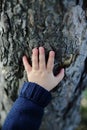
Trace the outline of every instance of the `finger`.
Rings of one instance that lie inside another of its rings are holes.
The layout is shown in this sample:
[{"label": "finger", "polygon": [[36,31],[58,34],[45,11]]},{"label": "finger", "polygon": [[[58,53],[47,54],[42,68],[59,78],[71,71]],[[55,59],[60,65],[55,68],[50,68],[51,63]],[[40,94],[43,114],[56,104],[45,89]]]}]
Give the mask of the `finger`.
[{"label": "finger", "polygon": [[50,73],[53,69],[54,64],[54,60],[55,52],[54,51],[50,51],[49,54],[49,56],[47,64],[47,69]]},{"label": "finger", "polygon": [[42,70],[46,68],[45,58],[45,54],[44,49],[43,47],[39,47],[39,66],[40,70]]},{"label": "finger", "polygon": [[64,69],[63,67],[60,71],[60,73],[56,76],[56,80],[58,84],[63,78],[64,76]]},{"label": "finger", "polygon": [[32,69],[37,70],[38,70],[38,49],[36,48],[33,49],[32,62]]},{"label": "finger", "polygon": [[24,67],[26,71],[26,72],[30,72],[32,68],[30,64],[29,64],[26,56],[23,56],[22,58]]}]

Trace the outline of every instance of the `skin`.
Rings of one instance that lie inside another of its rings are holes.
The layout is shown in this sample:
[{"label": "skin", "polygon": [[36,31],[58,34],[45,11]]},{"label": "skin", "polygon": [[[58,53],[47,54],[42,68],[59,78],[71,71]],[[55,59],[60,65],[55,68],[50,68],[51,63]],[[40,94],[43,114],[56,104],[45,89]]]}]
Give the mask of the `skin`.
[{"label": "skin", "polygon": [[[46,66],[45,57],[45,51],[43,47],[39,47],[39,49],[35,48],[32,50],[33,54],[32,55],[32,67],[28,62],[27,57],[25,56],[22,57],[23,63],[25,70],[27,73],[27,77],[29,82],[33,82],[38,84],[44,88],[49,91],[51,90],[58,85],[63,78],[64,76],[64,68],[62,68],[58,74],[56,75],[58,76],[54,76],[53,72],[54,62],[55,53],[54,51],[50,51],[49,54],[49,56],[48,61]],[[39,61],[38,58],[38,54],[39,56]]]}]

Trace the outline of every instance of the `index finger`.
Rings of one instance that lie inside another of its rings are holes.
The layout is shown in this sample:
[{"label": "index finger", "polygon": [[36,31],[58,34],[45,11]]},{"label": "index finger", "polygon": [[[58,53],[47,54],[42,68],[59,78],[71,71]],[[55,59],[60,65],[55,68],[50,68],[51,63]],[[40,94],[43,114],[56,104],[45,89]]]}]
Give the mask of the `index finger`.
[{"label": "index finger", "polygon": [[50,73],[53,69],[54,64],[54,60],[55,52],[54,51],[50,51],[49,54],[49,56],[47,64],[47,69]]}]

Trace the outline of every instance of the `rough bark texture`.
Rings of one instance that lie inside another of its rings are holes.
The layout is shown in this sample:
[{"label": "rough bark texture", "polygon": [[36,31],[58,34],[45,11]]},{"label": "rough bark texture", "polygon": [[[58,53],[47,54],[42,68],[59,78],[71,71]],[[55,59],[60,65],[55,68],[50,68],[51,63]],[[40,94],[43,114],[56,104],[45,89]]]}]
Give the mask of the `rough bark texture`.
[{"label": "rough bark texture", "polygon": [[80,108],[80,102],[82,95],[82,91],[86,88],[87,80],[87,75],[86,77],[87,69],[87,25],[86,21],[87,13],[87,0],[0,0],[0,126],[2,126],[4,120],[12,104],[15,100],[18,94],[19,89],[25,80],[27,80],[26,75],[22,62],[22,57],[25,53],[29,58],[29,62],[31,63],[32,48],[42,46],[44,46],[46,51],[46,62],[48,58],[48,53],[50,50],[54,50],[56,54],[55,59],[54,72],[55,76],[60,69],[62,67],[66,68],[65,69],[65,76],[61,83],[52,91],[53,98],[51,103],[49,105],[45,110],[45,114],[43,120],[40,130],[74,130],[78,125],[80,121],[80,114],[79,116]]}]

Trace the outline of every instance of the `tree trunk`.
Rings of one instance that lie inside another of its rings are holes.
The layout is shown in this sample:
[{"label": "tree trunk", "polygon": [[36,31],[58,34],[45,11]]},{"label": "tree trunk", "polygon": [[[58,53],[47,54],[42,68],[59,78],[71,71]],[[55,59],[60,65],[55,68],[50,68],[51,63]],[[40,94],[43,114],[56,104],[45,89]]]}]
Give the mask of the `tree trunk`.
[{"label": "tree trunk", "polygon": [[87,25],[86,21],[87,15],[87,0],[0,0],[0,57],[0,114],[0,125],[1,127],[8,112],[18,95],[19,90],[23,83],[23,82],[27,80],[22,61],[22,57],[25,53],[29,59],[30,64],[32,63],[31,60],[32,49],[35,47],[44,46],[46,53],[46,63],[48,58],[48,54],[50,50],[54,50],[56,55],[55,58],[54,69],[53,71],[55,76],[62,67],[66,68],[65,69],[65,77],[61,82],[55,89],[51,91],[53,97],[51,102],[45,110],[45,112],[40,130],[74,130],[78,125],[80,121],[80,103],[82,95],[82,91],[87,87],[86,82],[87,84],[87,58],[86,60],[87,54]]}]

